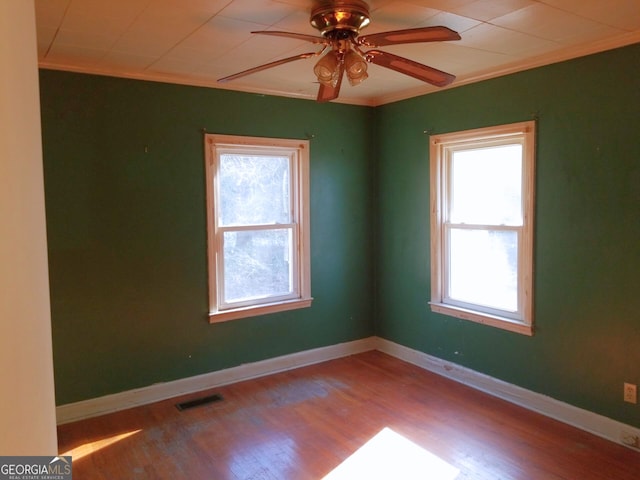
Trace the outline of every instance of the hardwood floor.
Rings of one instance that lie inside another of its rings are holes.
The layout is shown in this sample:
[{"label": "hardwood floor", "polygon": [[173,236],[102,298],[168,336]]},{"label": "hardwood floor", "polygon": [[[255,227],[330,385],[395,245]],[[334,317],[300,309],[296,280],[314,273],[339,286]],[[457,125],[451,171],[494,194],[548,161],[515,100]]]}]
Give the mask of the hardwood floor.
[{"label": "hardwood floor", "polygon": [[[459,384],[379,352],[374,351],[191,395],[69,424],[58,426],[60,454],[73,454],[73,480],[155,479],[277,479],[373,479],[398,480],[408,478],[442,480],[532,480],[577,479],[633,480],[640,478],[640,452],[634,451]],[[224,400],[179,412],[174,404],[216,392],[222,395]]]}]

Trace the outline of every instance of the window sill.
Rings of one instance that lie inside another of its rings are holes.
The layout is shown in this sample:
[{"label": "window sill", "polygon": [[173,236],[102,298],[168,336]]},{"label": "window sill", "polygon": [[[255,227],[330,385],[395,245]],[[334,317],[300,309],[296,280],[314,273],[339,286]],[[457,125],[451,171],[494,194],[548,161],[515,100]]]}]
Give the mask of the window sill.
[{"label": "window sill", "polygon": [[279,312],[310,307],[314,298],[309,298],[292,300],[259,305],[239,308],[209,313],[209,323],[217,323],[232,320],[262,315]]},{"label": "window sill", "polygon": [[440,303],[430,302],[431,310],[434,312],[495,327],[524,335],[533,336],[533,326],[508,318],[481,313],[475,311]]}]

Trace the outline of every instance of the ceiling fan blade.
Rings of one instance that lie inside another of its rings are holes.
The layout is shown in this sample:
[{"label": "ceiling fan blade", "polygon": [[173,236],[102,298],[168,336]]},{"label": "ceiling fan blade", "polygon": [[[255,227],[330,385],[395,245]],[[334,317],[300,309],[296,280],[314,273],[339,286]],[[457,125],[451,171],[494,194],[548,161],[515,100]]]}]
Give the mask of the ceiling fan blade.
[{"label": "ceiling fan blade", "polygon": [[329,42],[323,37],[309,35],[291,32],[279,31],[253,31],[250,33],[254,34],[278,36],[290,38],[307,41],[316,44],[323,44],[327,45]]},{"label": "ceiling fan blade", "polygon": [[223,83],[248,75],[252,74],[271,68],[297,60],[309,58],[317,55],[317,52],[312,52],[308,53],[305,53],[275,61],[252,68],[217,80],[218,82]]},{"label": "ceiling fan blade", "polygon": [[360,46],[375,47],[398,44],[428,42],[456,40],[462,39],[458,33],[444,26],[427,27],[401,30],[384,32],[358,37],[357,42]]},{"label": "ceiling fan blade", "polygon": [[337,82],[335,87],[334,87],[320,83],[320,85],[317,97],[317,102],[321,103],[328,102],[335,99],[339,96],[339,92],[344,74],[344,64],[341,64]]},{"label": "ceiling fan blade", "polygon": [[434,85],[441,87],[445,86],[451,83],[456,77],[453,75],[419,63],[390,53],[377,50],[371,50],[366,52],[365,59],[370,62],[396,71]]}]

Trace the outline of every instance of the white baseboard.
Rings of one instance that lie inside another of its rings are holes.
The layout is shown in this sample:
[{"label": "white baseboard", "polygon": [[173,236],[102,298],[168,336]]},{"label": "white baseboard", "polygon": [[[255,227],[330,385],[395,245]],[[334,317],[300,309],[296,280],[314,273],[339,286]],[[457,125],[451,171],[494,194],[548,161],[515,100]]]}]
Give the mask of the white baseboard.
[{"label": "white baseboard", "polygon": [[238,382],[372,350],[378,350],[437,374],[555,419],[614,442],[622,444],[623,435],[640,437],[640,429],[628,425],[523,388],[421,352],[378,337],[371,337],[363,339],[305,351],[195,376],[64,405],[57,407],[57,423],[62,424],[150,403]]},{"label": "white baseboard", "polygon": [[624,436],[634,435],[640,437],[640,429],[628,425],[598,414],[585,410],[544,395],[523,388],[424,353],[381,338],[377,338],[375,348],[380,351],[440,375],[515,404],[612,441],[627,446],[622,440]]},{"label": "white baseboard", "polygon": [[57,423],[62,424],[151,403],[185,394],[192,393],[250,379],[368,351],[375,349],[376,336],[363,339],[314,349],[238,366],[209,373],[135,389],[59,406],[56,409]]}]

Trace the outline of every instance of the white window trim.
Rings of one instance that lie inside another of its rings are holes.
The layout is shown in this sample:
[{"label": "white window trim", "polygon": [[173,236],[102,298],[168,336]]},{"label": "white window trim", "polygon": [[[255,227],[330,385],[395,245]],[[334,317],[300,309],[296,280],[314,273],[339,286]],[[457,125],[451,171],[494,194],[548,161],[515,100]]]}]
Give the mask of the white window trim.
[{"label": "white window trim", "polygon": [[[312,303],[310,279],[310,218],[309,195],[309,142],[305,140],[282,139],[212,134],[205,134],[205,158],[207,213],[209,292],[209,322],[214,323],[307,307]],[[217,277],[222,258],[219,254],[221,247],[220,232],[217,228],[215,213],[216,200],[215,175],[217,152],[226,148],[236,148],[240,146],[263,151],[268,150],[294,156],[293,181],[291,186],[294,200],[294,234],[297,238],[298,249],[294,253],[295,279],[297,283],[298,295],[294,298],[222,309],[218,301],[219,295]]]},{"label": "white window trim", "polygon": [[[431,311],[527,335],[533,335],[533,245],[535,178],[535,121],[530,121],[505,125],[430,136],[430,189],[431,221]],[[522,138],[524,161],[522,174],[523,216],[519,249],[519,285],[518,289],[519,307],[522,319],[515,319],[475,310],[470,306],[446,304],[444,283],[446,271],[444,267],[445,255],[444,227],[446,200],[442,177],[448,149],[468,145],[474,145],[480,142],[502,141],[511,138]]]}]

